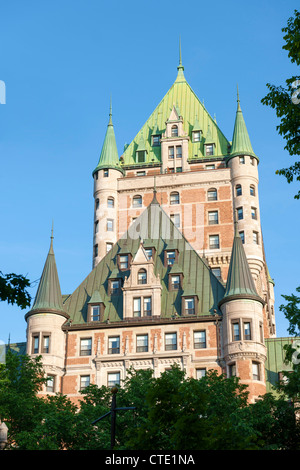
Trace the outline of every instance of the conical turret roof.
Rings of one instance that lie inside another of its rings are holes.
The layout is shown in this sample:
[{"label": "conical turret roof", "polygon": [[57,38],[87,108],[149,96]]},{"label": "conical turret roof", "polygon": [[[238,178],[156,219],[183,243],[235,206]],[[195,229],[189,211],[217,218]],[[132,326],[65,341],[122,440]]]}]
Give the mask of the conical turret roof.
[{"label": "conical turret roof", "polygon": [[239,298],[251,299],[259,301],[264,304],[264,302],[258,294],[255,285],[249,266],[242,241],[238,232],[236,223],[235,232],[230,263],[227,280],[225,293],[223,298],[219,304],[220,305],[226,301],[233,300]]},{"label": "conical turret roof", "polygon": [[240,155],[249,155],[257,158],[253,150],[248,133],[244,119],[240,104],[239,94],[237,91],[237,109],[235,122],[232,143],[230,156],[229,158]]},{"label": "conical turret roof", "polygon": [[108,168],[119,169],[117,170],[122,171],[120,164],[117,147],[115,135],[114,128],[112,120],[112,107],[110,104],[109,120],[101,152],[98,164],[93,173],[101,169]]}]

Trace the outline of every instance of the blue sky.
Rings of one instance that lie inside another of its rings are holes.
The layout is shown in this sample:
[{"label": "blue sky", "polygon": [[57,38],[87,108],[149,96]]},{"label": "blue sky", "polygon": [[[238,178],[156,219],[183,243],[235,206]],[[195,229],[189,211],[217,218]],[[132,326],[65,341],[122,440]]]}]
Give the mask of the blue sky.
[{"label": "blue sky", "polygon": [[[20,1],[1,2],[0,59],[0,79],[6,83],[6,105],[0,105],[0,205],[1,219],[0,242],[0,271],[27,275],[33,283],[30,293],[34,297],[50,244],[51,224],[54,219],[54,246],[62,293],[71,293],[92,269],[93,191],[92,171],[97,164],[107,126],[110,96],[113,102],[113,118],[118,148],[121,155],[125,143],[130,142],[175,80],[177,73],[179,35],[182,43],[182,58],[187,81],[212,115],[216,114],[218,125],[230,141],[232,137],[236,108],[236,87],[238,82],[242,109],[254,151],[260,158],[259,172],[260,178],[259,190],[262,227],[269,270],[275,281],[277,336],[287,336],[287,322],[277,308],[282,302],[281,294],[290,294],[300,285],[299,272],[299,214],[300,202],[292,198],[298,189],[275,174],[276,169],[289,165],[294,161],[284,149],[285,143],[275,130],[278,123],[274,110],[262,105],[261,100],[267,92],[266,83],[284,84],[286,78],[296,74],[296,66],[291,64],[284,50],[281,29],[298,6],[296,1],[189,1],[165,0],[161,2],[84,0]],[[2,302],[0,306],[0,340],[7,342],[10,333],[11,342],[26,341],[25,311]]]}]

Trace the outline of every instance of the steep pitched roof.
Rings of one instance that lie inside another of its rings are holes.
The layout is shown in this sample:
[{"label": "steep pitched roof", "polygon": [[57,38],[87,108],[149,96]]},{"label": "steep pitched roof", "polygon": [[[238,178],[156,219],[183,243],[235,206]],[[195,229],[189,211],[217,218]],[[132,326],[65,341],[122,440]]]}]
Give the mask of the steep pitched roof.
[{"label": "steep pitched roof", "polygon": [[[174,106],[183,118],[183,124],[184,132],[190,137],[189,146],[189,154],[190,158],[197,158],[205,156],[204,147],[208,130],[211,132],[210,141],[212,138],[216,146],[214,156],[227,156],[229,142],[223,134],[214,120],[194,92],[186,80],[180,54],[180,58],[176,80],[142,127],[133,140],[127,147],[122,156],[124,166],[128,166],[136,164],[136,153],[142,134],[145,144],[145,148],[147,152],[147,163],[151,164],[160,163],[161,159],[160,146],[151,146],[151,136],[154,134],[162,134],[166,128],[166,123]],[[200,142],[192,142],[192,130],[198,126],[203,132],[203,137]]]},{"label": "steep pitched roof", "polygon": [[48,253],[44,267],[35,298],[33,305],[30,311],[26,316],[36,311],[44,311],[57,313],[65,315],[65,310],[63,306],[62,296],[60,286],[56,264],[54,252],[53,247],[53,232],[52,230],[50,248]]},{"label": "steep pitched roof", "polygon": [[117,147],[113,124],[112,119],[112,108],[110,104],[109,120],[108,124],[100,156],[98,164],[93,173],[101,169],[108,168],[119,169],[117,170],[122,171],[120,164]]},{"label": "steep pitched roof", "polygon": [[231,257],[227,280],[225,293],[223,299],[220,301],[219,306],[226,301],[240,298],[247,299],[251,299],[259,301],[264,304],[264,302],[258,294],[254,282],[249,266],[242,241],[238,232],[236,223],[235,233],[234,237]]},{"label": "steep pitched roof", "polygon": [[231,150],[230,154],[230,158],[235,156],[242,155],[249,155],[258,158],[255,154],[252,147],[249,136],[244,119],[240,104],[239,93],[237,93],[237,109],[233,135]]},{"label": "steep pitched roof", "polygon": [[[72,321],[72,325],[85,323],[87,319],[87,305],[95,291],[99,292],[105,305],[103,321],[115,322],[123,320],[123,295],[110,295],[108,288],[109,278],[119,278],[124,279],[129,276],[130,271],[120,271],[118,267],[117,256],[126,244],[126,250],[134,258],[139,250],[141,241],[148,247],[155,247],[154,266],[155,275],[160,277],[162,287],[161,302],[161,318],[170,318],[176,313],[181,315],[181,297],[192,290],[197,293],[199,299],[197,316],[213,315],[215,310],[219,313],[218,303],[224,296],[224,287],[213,274],[210,269],[187,241],[158,203],[154,192],[153,201],[133,223],[128,230],[99,263],[74,292],[74,293],[65,300],[64,306]],[[168,288],[168,278],[171,267],[164,266],[164,250],[171,247],[177,249],[179,254],[177,264],[180,268],[183,276],[183,283],[182,290],[172,292]]]}]

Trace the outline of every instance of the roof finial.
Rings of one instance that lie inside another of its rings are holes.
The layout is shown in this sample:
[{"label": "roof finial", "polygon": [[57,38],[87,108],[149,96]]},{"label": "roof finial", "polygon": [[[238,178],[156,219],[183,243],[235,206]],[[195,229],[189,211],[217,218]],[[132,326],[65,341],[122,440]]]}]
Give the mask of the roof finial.
[{"label": "roof finial", "polygon": [[109,124],[107,125],[111,125],[113,124],[112,121],[112,98],[110,95],[110,103],[109,118]]},{"label": "roof finial", "polygon": [[237,85],[237,96],[238,110],[241,110],[240,103],[239,93],[238,84]]},{"label": "roof finial", "polygon": [[50,240],[51,238],[50,248],[49,252],[53,253],[53,237],[54,239],[53,232],[53,226],[54,224],[52,219],[52,224],[51,233]]},{"label": "roof finial", "polygon": [[181,39],[179,36],[179,64],[177,68],[178,72],[178,77],[184,79],[184,73],[183,75],[184,67],[182,64],[181,49]]}]

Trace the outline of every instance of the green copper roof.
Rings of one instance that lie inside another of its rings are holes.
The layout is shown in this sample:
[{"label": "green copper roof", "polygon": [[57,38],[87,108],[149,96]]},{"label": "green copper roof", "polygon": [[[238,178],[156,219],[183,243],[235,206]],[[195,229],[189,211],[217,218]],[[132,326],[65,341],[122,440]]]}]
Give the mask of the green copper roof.
[{"label": "green copper roof", "polygon": [[[215,143],[215,149],[214,156],[227,156],[229,142],[223,134],[216,123],[187,82],[185,76],[180,54],[179,65],[177,68],[177,78],[169,90],[129,145],[125,148],[122,158],[124,167],[137,164],[136,153],[142,136],[145,146],[147,164],[159,164],[161,161],[161,151],[160,146],[152,146],[152,141],[151,137],[154,133],[162,135],[166,129],[166,123],[174,106],[183,119],[183,124],[184,132],[190,137],[189,144],[189,159],[205,157],[205,151],[204,146],[209,128],[209,139]],[[202,135],[201,142],[192,142],[192,133],[193,129],[202,130]]]},{"label": "green copper roof", "polygon": [[240,105],[239,94],[237,92],[237,104],[238,102],[234,128],[230,158],[235,156],[242,155],[249,155],[257,158],[253,150],[245,123]]},{"label": "green copper roof", "polygon": [[109,121],[103,145],[98,164],[93,173],[101,169],[108,168],[118,169],[118,170],[122,171],[120,164],[117,147],[113,124],[112,119],[112,108],[110,104]]},{"label": "green copper roof", "polygon": [[263,300],[258,296],[254,282],[244,249],[242,241],[236,227],[235,232],[230,263],[227,280],[225,294],[220,304],[227,300],[231,300],[237,298],[249,298],[263,302]]},{"label": "green copper roof", "polygon": [[51,235],[51,242],[50,247],[39,284],[33,306],[32,307],[30,313],[37,310],[47,311],[51,310],[57,312],[65,313],[63,305],[61,292],[53,247],[53,235]]},{"label": "green copper roof", "polygon": [[[155,191],[153,201],[133,223],[125,234],[113,247],[73,293],[65,301],[64,306],[72,321],[72,325],[83,324],[87,321],[87,305],[98,291],[105,305],[103,321],[115,322],[123,319],[123,292],[111,296],[108,288],[110,279],[119,278],[123,280],[130,275],[130,269],[123,271],[119,271],[117,255],[122,252],[129,252],[134,259],[142,241],[145,246],[155,248],[154,263],[154,273],[160,278],[162,287],[161,296],[161,319],[170,318],[175,314],[182,316],[181,308],[182,296],[188,295],[192,292],[199,297],[197,316],[213,315],[215,310],[221,314],[217,304],[223,297],[225,289],[202,259],[187,241],[158,203]],[[178,258],[174,271],[180,271],[182,280],[182,289],[175,291],[169,290],[169,274],[173,267],[164,266],[164,251],[171,247],[178,249]]]}]

